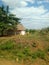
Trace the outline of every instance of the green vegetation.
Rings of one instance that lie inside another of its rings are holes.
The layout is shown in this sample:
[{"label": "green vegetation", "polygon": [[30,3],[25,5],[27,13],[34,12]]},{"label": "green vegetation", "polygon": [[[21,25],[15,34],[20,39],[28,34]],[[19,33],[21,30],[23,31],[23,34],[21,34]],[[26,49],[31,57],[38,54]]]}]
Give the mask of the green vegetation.
[{"label": "green vegetation", "polygon": [[[38,59],[40,60],[40,59],[47,63],[48,63],[49,57],[49,41],[47,41],[49,38],[49,35],[48,37],[49,34],[48,35],[49,32],[47,34],[45,35],[42,34],[41,31],[37,31],[39,32],[35,31],[37,32],[33,34],[31,33],[30,32],[28,36],[27,34],[24,36],[19,35],[8,37],[0,37],[0,58],[4,59],[2,58],[9,60],[13,60],[19,63],[19,62],[22,63],[20,62],[28,63],[28,62],[32,63]],[[44,30],[43,32],[45,32]],[[47,39],[47,40],[46,40],[46,39]]]},{"label": "green vegetation", "polygon": [[[45,54],[47,54],[43,51],[39,49],[39,50],[36,51],[36,52],[33,52],[33,49],[32,52],[31,52],[30,46],[26,44],[26,46],[23,46],[23,43],[19,43],[17,44],[13,40],[8,40],[8,41],[2,44],[0,44],[0,50],[1,52],[0,52],[0,56],[4,56],[5,55],[6,58],[6,53],[5,53],[5,50],[7,53],[11,53],[12,54],[12,57],[18,58],[17,57],[22,60],[22,59],[27,59],[28,57],[29,59],[32,58],[31,61],[32,59],[41,58],[41,59],[45,59]],[[33,43],[33,47],[36,47],[35,43]],[[11,58],[11,55],[10,55],[10,58]],[[7,58],[7,59],[9,59]],[[32,46],[32,45],[31,45]],[[3,52],[3,53],[2,53]],[[2,54],[2,55],[1,54]]]},{"label": "green vegetation", "polygon": [[37,47],[37,44],[34,42],[32,45],[32,47]]},{"label": "green vegetation", "polygon": [[[3,33],[7,33],[8,30],[14,30],[15,27],[16,30],[16,25],[18,24],[20,19],[15,16],[15,15],[10,13],[9,10],[9,6],[5,7],[4,6],[0,7],[0,36],[2,36],[7,35]],[[16,31],[14,31],[14,32],[15,32]]]},{"label": "green vegetation", "polygon": [[46,52],[49,52],[49,45],[46,49]]},{"label": "green vegetation", "polygon": [[49,28],[47,28],[40,30],[35,30],[29,29],[31,30],[26,29],[26,33],[27,33],[25,36],[17,35],[9,37],[3,37],[5,33],[6,34],[11,31],[13,32],[13,30],[15,34],[15,29],[18,29],[16,27],[19,22],[20,19],[16,17],[14,16],[16,15],[11,14],[9,11],[9,7],[8,6],[6,7],[2,6],[1,8],[0,6],[0,37],[1,35],[0,40],[0,58],[5,59],[13,60],[19,62],[25,62],[23,63],[27,62],[25,63],[31,62],[31,64],[34,60],[35,62],[37,58],[38,59],[40,60],[40,59],[47,63],[49,63]]},{"label": "green vegetation", "polygon": [[28,32],[32,34],[36,32],[36,30],[32,29],[26,29],[26,32]]},{"label": "green vegetation", "polygon": [[13,49],[14,45],[12,41],[11,42],[10,40],[2,44],[0,44],[0,50],[8,50]]}]

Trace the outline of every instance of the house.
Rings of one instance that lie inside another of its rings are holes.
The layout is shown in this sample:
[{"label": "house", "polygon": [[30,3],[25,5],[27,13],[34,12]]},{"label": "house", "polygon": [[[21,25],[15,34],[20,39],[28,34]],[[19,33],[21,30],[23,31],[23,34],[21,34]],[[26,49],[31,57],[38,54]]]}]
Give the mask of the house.
[{"label": "house", "polygon": [[16,29],[12,30],[14,29],[9,29],[4,31],[4,36],[15,35],[20,34],[21,35],[25,35],[26,31],[25,33],[25,29],[23,25],[22,24],[18,24],[16,27]]},{"label": "house", "polygon": [[17,31],[15,32],[21,35],[25,35],[26,34],[25,29],[25,28],[22,24],[18,24],[17,27]]}]

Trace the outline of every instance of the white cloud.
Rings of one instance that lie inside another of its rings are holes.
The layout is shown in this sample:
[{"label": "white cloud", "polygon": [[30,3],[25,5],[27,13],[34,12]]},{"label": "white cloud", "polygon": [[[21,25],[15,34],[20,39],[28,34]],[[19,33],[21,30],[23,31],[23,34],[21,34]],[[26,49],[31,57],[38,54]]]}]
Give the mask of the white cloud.
[{"label": "white cloud", "polygon": [[20,7],[26,6],[27,4],[26,0],[25,1],[23,0],[2,0],[5,4],[9,5],[11,8]]},{"label": "white cloud", "polygon": [[45,14],[42,16],[42,18],[47,19],[49,19],[49,12]]},{"label": "white cloud", "polygon": [[27,6],[27,2],[25,1],[21,1],[20,4],[22,6]]},{"label": "white cloud", "polygon": [[[25,24],[25,27],[29,28],[40,29],[40,28],[49,26],[49,12],[45,14],[44,14],[47,10],[43,8],[45,7],[41,6],[37,7],[39,8],[32,7],[28,8],[30,7],[25,7],[17,8],[13,10],[12,9],[12,13],[15,13],[18,17],[23,18],[21,21],[24,26]],[[42,14],[43,14],[43,15],[42,16]]]},{"label": "white cloud", "polygon": [[3,2],[13,8],[16,7],[22,7],[27,6],[27,1],[33,3],[34,3],[35,0],[2,0]]},{"label": "white cloud", "polygon": [[29,7],[31,8],[27,7],[15,8],[15,9],[11,11],[11,12],[15,14],[19,17],[24,18],[35,18],[41,16],[41,14],[45,13],[47,10],[45,10],[43,6],[41,6],[37,8],[33,7]]},{"label": "white cloud", "polygon": [[[8,5],[14,9],[10,12],[16,14],[17,17],[23,18],[21,21],[23,24],[24,25],[28,28],[28,27],[31,28],[41,28],[45,26],[49,26],[49,19],[48,21],[49,17],[49,12],[45,14],[44,13],[48,10],[44,9],[44,6],[43,5],[38,7],[32,7],[34,6],[30,7],[26,7],[28,3],[27,2],[27,1],[33,3],[36,1],[34,0],[1,0],[4,2]],[[41,1],[37,2],[41,4],[43,2]],[[48,2],[49,0],[45,0],[45,2]],[[42,14],[43,14],[43,15],[42,16]]]},{"label": "white cloud", "polygon": [[34,3],[36,1],[34,0],[25,0],[31,3]]},{"label": "white cloud", "polygon": [[2,0],[6,5],[10,5],[9,6],[14,8],[18,3],[18,0],[13,1],[15,0]]}]

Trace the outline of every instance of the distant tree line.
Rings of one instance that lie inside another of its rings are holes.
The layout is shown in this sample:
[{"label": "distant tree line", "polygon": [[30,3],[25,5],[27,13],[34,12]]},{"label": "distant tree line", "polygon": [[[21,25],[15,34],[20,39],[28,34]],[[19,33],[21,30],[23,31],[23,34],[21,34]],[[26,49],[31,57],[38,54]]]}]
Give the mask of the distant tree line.
[{"label": "distant tree line", "polygon": [[27,34],[28,33],[31,33],[32,34],[37,32],[43,34],[49,33],[49,27],[45,27],[47,28],[37,29],[39,30],[35,29],[26,29]]},{"label": "distant tree line", "polygon": [[[9,6],[6,6],[6,8],[3,4],[0,8],[0,36],[4,36],[4,30],[5,32],[9,30],[13,30],[16,29],[17,24],[20,23],[20,21],[19,23],[20,18],[17,18],[13,13],[12,15],[9,11]],[[14,30],[14,32],[15,32],[15,31]]]},{"label": "distant tree line", "polygon": [[37,31],[34,29],[26,29],[26,32],[29,33],[35,33]]},{"label": "distant tree line", "polygon": [[40,32],[42,35],[47,35],[45,34],[49,33],[49,27],[48,27],[41,29]]}]

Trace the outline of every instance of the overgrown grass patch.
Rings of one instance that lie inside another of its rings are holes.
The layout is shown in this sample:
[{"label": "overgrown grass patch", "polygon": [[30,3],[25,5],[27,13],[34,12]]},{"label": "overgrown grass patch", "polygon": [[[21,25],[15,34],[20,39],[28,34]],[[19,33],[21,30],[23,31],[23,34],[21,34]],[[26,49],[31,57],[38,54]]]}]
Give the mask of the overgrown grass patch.
[{"label": "overgrown grass patch", "polygon": [[14,48],[14,42],[10,40],[2,44],[0,44],[0,50],[9,50]]},{"label": "overgrown grass patch", "polygon": [[49,45],[46,49],[47,52],[49,52]]},{"label": "overgrown grass patch", "polygon": [[41,50],[39,50],[35,53],[37,53],[37,57],[42,58],[40,59],[45,59],[45,52]]},{"label": "overgrown grass patch", "polygon": [[[33,49],[30,48],[32,47],[36,48],[37,47],[37,43],[32,42],[34,43],[32,44],[24,43],[26,44],[24,44],[20,42],[21,43],[17,43],[13,40],[7,40],[9,41],[4,42],[6,43],[0,44],[0,57],[8,59],[11,59],[20,61],[24,60],[22,61],[29,60],[31,61],[37,59],[38,58],[45,59],[45,52],[40,49],[35,51],[35,53]],[[30,45],[30,46],[29,47],[29,45]]]}]

